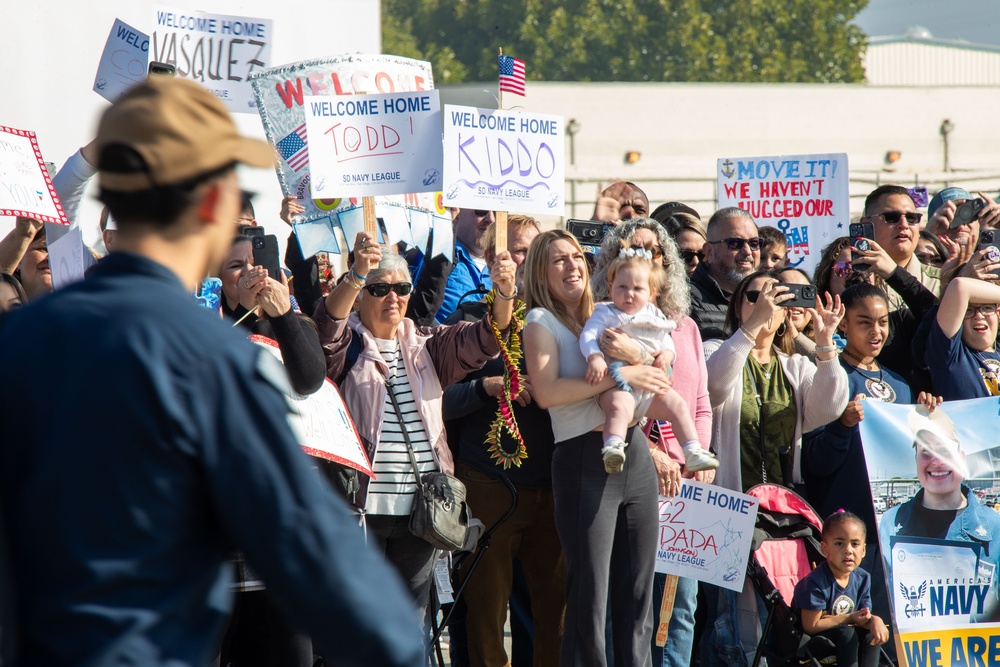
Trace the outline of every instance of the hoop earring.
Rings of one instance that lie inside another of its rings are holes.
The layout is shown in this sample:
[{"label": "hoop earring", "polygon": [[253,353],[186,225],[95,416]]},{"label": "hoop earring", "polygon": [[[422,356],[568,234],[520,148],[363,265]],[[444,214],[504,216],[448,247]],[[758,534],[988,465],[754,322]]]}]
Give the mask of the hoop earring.
[{"label": "hoop earring", "polygon": [[769,331],[772,327],[772,324],[773,316],[768,318],[767,327]]},{"label": "hoop earring", "polygon": [[776,336],[780,338],[785,333],[786,329],[786,325],[783,321],[782,324],[781,324],[776,332]]}]

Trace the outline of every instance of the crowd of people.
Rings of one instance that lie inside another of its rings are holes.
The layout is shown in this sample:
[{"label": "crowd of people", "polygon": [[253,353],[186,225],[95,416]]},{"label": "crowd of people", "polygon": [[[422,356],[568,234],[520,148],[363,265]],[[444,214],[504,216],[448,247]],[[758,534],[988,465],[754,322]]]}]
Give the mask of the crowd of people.
[{"label": "crowd of people", "polygon": [[[651,206],[637,184],[616,182],[599,196],[593,218],[611,225],[594,253],[564,229],[545,230],[529,215],[508,215],[505,249],[498,253],[496,212],[453,208],[454,262],[357,234],[340,280],[326,281],[314,257],[303,257],[293,234],[279,276],[255,263],[251,239],[257,216],[235,178],[234,165],[272,166],[271,147],[240,136],[219,101],[190,81],[156,77],[120,98],[103,116],[97,135],[56,174],[55,185],[74,225],[85,184],[96,175],[106,211],[99,223],[106,250],[82,281],[54,293],[43,225],[22,217],[0,247],[0,360],[9,380],[0,388],[0,554],[9,553],[14,632],[0,632],[0,648],[15,639],[24,665],[298,665],[329,664],[423,665],[439,616],[435,580],[440,552],[409,529],[422,474],[444,471],[465,484],[467,507],[488,533],[488,550],[472,535],[453,561],[451,578],[462,593],[448,611],[451,665],[749,665],[760,635],[759,604],[749,587],[742,595],[680,577],[665,647],[653,641],[653,623],[667,579],[654,571],[659,496],[675,496],[684,477],[742,492],[766,482],[796,489],[829,519],[823,533],[828,561],[796,598],[805,629],[853,642],[854,660],[874,665],[870,647],[888,641],[891,614],[860,430],[867,401],[925,405],[932,415],[913,429],[949,440],[932,416],[940,401],[1000,395],[1000,355],[997,350],[1000,261],[993,248],[976,249],[980,231],[1000,227],[1000,206],[990,198],[969,223],[953,224],[954,212],[973,195],[954,186],[935,195],[923,217],[906,187],[883,185],[868,194],[860,220],[874,226],[866,245],[844,236],[827,244],[812,276],[788,264],[786,237],[738,208],[721,208],[707,217],[680,201]],[[311,395],[329,380],[337,384],[375,473],[372,479],[302,453],[288,418],[288,397]],[[1000,537],[1000,519],[980,507],[953,457],[931,443],[916,452],[926,492],[895,512],[905,518],[929,509],[974,515]],[[495,427],[507,395],[524,444]],[[815,303],[786,307],[797,284],[817,287]],[[275,340],[284,365],[246,340],[249,333]],[[821,593],[829,579],[849,593],[832,607]],[[219,278],[219,297],[196,303],[208,275]],[[975,540],[976,534],[940,523],[940,538]],[[288,223],[301,207],[289,197],[276,217]],[[929,470],[956,470],[948,490]],[[503,641],[508,609],[514,637],[510,656]],[[865,642],[843,637],[847,627],[865,630]]]}]

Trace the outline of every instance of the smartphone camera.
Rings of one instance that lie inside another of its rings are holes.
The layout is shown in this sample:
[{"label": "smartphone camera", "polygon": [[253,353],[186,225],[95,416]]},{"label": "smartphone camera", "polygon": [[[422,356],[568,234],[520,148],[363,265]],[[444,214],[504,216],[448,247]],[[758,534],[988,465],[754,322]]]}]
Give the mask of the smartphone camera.
[{"label": "smartphone camera", "polygon": [[817,291],[814,285],[805,285],[794,283],[778,283],[788,288],[788,293],[793,295],[792,299],[785,301],[780,304],[783,307],[788,307],[811,308],[815,306],[815,302]]},{"label": "smartphone camera", "polygon": [[255,249],[263,249],[265,246],[265,241],[263,236],[255,236],[250,236],[252,243],[252,247]]},{"label": "smartphone camera", "polygon": [[995,230],[984,230],[980,232],[979,243],[979,249],[986,249],[985,258],[992,262],[996,262],[1000,261],[1000,234]]},{"label": "smartphone camera", "polygon": [[148,68],[148,75],[161,75],[176,76],[176,66],[172,64],[168,63],[154,61],[149,63]]},{"label": "smartphone camera", "polygon": [[[868,251],[872,249],[869,240],[874,238],[874,223],[866,222],[864,223],[851,223],[849,226],[849,234],[851,238],[851,247],[861,251]],[[854,262],[853,268],[858,271],[864,271],[870,268],[870,264]]]},{"label": "smartphone camera", "polygon": [[954,228],[961,225],[968,224],[975,220],[981,211],[986,207],[986,201],[977,198],[968,201],[957,207],[950,227]]},{"label": "smartphone camera", "polygon": [[613,228],[613,225],[596,221],[572,220],[567,220],[566,227],[567,231],[571,233],[581,245],[588,246],[600,246],[605,236],[609,230]]}]

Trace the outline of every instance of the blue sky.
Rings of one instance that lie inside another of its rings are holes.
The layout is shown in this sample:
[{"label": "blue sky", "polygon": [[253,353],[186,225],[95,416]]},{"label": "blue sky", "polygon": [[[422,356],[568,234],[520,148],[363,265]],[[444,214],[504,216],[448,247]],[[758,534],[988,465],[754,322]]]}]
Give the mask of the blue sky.
[{"label": "blue sky", "polygon": [[1000,45],[1000,3],[996,0],[870,0],[868,7],[859,14],[855,22],[870,36],[898,36],[904,34],[908,27],[918,25],[927,28],[935,38],[964,40],[974,43]]}]

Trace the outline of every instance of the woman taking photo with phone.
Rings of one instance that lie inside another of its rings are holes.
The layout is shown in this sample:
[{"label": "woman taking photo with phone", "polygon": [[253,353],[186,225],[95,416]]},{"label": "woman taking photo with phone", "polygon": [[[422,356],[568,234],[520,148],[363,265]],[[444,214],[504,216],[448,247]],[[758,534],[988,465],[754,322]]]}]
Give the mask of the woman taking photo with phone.
[{"label": "woman taking photo with phone", "polygon": [[[714,411],[713,446],[721,463],[715,484],[741,493],[764,481],[791,487],[802,483],[800,452],[804,434],[839,417],[848,402],[848,379],[838,362],[832,336],[844,313],[839,297],[826,296],[825,304],[817,297],[812,314],[816,345],[817,364],[798,354],[789,354],[793,346],[783,304],[793,299],[786,286],[779,284],[774,274],[757,271],[740,282],[733,294],[724,323],[731,336],[720,344],[707,361],[709,392]],[[703,643],[702,666],[752,663],[759,636],[756,599],[753,590],[738,597],[725,589],[716,597],[708,589],[708,618],[715,621]]]}]

